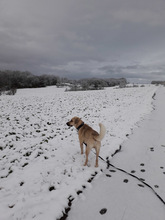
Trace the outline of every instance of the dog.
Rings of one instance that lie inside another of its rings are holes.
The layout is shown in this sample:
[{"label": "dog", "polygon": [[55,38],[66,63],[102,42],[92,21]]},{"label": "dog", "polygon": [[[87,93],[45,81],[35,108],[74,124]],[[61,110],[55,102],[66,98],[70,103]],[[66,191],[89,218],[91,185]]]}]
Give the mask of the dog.
[{"label": "dog", "polygon": [[96,152],[96,162],[95,167],[98,167],[98,159],[101,145],[101,141],[104,137],[106,132],[106,129],[104,125],[100,123],[99,122],[100,129],[100,133],[99,133],[94,130],[89,126],[82,121],[79,117],[73,117],[70,121],[66,123],[69,127],[73,126],[77,129],[79,138],[81,153],[82,155],[83,153],[83,144],[87,145],[86,146],[86,159],[84,165],[85,166],[87,165],[88,161],[88,156],[92,148],[95,148]]}]

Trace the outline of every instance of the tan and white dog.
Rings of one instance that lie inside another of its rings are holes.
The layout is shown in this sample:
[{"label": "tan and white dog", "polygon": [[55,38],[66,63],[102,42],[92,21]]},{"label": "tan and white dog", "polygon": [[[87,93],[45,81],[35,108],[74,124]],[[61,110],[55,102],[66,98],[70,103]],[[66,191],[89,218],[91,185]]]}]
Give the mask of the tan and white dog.
[{"label": "tan and white dog", "polygon": [[89,126],[83,122],[80,118],[76,117],[73,117],[70,121],[66,123],[69,126],[73,126],[78,130],[79,142],[80,142],[81,154],[83,154],[83,144],[87,145],[86,146],[86,160],[84,164],[84,166],[86,166],[88,162],[88,156],[92,148],[95,148],[96,152],[96,162],[95,167],[98,167],[98,158],[100,150],[101,145],[101,141],[104,137],[106,132],[105,126],[102,124],[101,123],[99,124],[100,128],[100,133],[99,133],[94,130]]}]

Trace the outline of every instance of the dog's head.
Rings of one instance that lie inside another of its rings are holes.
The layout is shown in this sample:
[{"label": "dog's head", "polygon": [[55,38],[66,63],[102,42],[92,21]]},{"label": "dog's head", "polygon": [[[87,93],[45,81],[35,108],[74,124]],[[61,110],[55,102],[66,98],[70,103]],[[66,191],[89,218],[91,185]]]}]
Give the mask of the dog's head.
[{"label": "dog's head", "polygon": [[66,123],[67,125],[71,127],[72,126],[74,126],[76,129],[82,122],[82,120],[81,119],[77,117],[73,117],[70,121]]}]

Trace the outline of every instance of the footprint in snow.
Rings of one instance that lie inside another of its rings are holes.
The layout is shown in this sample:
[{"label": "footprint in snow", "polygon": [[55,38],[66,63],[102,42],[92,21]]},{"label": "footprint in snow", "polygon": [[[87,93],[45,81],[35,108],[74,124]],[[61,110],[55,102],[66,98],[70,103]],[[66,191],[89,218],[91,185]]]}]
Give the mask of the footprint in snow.
[{"label": "footprint in snow", "polygon": [[124,179],[123,181],[124,183],[128,183],[130,181],[128,179]]},{"label": "footprint in snow", "polygon": [[146,164],[142,163],[141,162],[140,166],[144,166]]},{"label": "footprint in snow", "polygon": [[107,177],[111,177],[111,175],[110,174],[106,174]]},{"label": "footprint in snow", "polygon": [[100,210],[100,214],[102,215],[106,213],[108,211],[106,210],[108,209],[104,208]]},{"label": "footprint in snow", "polygon": [[116,172],[116,170],[108,170],[111,172]]},{"label": "footprint in snow", "polygon": [[145,169],[141,169],[141,172],[145,172]]},{"label": "footprint in snow", "polygon": [[138,184],[139,187],[146,187],[142,184]]},{"label": "footprint in snow", "polygon": [[150,150],[152,152],[154,152],[154,147],[151,147]]},{"label": "footprint in snow", "polygon": [[131,173],[135,173],[137,171],[133,170],[132,169]]}]

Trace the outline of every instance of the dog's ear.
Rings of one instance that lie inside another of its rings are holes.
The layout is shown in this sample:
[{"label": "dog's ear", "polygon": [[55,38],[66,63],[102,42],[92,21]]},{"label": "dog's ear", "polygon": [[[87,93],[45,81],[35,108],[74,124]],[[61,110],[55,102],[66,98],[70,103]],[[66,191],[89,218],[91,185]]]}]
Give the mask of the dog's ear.
[{"label": "dog's ear", "polygon": [[79,122],[79,118],[76,118],[74,122],[76,123],[74,124],[78,124]]}]

